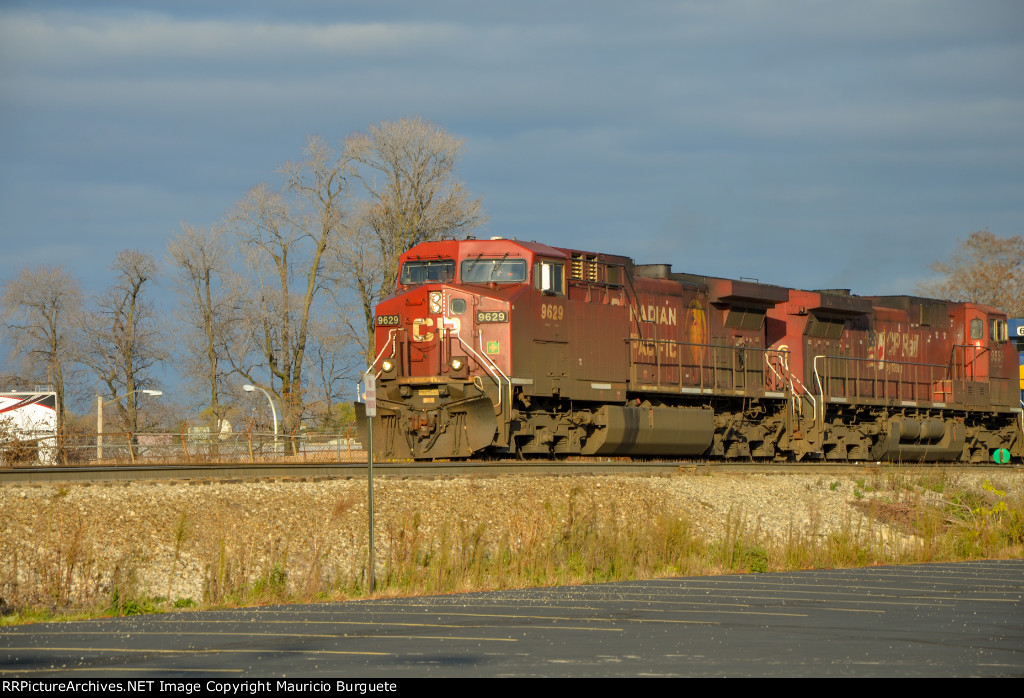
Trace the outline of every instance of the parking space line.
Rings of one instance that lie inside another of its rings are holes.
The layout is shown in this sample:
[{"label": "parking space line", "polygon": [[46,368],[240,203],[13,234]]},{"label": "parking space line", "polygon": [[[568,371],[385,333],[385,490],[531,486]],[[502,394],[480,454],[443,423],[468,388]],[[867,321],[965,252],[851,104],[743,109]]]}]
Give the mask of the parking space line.
[{"label": "parking space line", "polygon": [[8,646],[0,649],[0,653],[7,652],[69,652],[85,654],[105,653],[116,654],[163,654],[184,655],[207,654],[264,654],[268,655],[287,654],[310,654],[378,656],[393,656],[393,653],[381,652],[326,650],[297,650],[262,648],[224,648],[206,647],[183,650],[171,649],[112,648],[104,647],[100,648],[27,646],[26,647]]},{"label": "parking space line", "polygon": [[[446,636],[374,634],[331,634],[299,633],[237,632],[218,632],[214,637],[269,637],[323,639],[362,639],[371,638],[422,639],[431,640],[438,639],[449,640],[507,642],[517,642],[513,639],[456,635]],[[146,636],[172,636],[177,637],[189,635],[210,635],[199,631],[135,631],[126,634],[125,639]],[[53,632],[45,631],[32,633],[33,636],[42,635],[60,635],[64,637],[72,637],[78,635],[101,635],[108,637],[116,634],[93,631],[69,632]]]}]

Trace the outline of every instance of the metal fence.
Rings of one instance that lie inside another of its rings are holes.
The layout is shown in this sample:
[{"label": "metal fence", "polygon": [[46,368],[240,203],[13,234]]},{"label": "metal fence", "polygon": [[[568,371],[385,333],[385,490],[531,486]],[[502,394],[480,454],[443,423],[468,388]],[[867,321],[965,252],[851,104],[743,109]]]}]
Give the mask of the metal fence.
[{"label": "metal fence", "polygon": [[0,442],[0,463],[4,466],[27,465],[93,465],[97,464],[251,462],[328,462],[365,460],[366,454],[354,433],[281,435],[255,432],[218,433],[145,433],[131,434],[123,433],[56,435],[52,433],[40,435],[25,435],[18,439]]}]

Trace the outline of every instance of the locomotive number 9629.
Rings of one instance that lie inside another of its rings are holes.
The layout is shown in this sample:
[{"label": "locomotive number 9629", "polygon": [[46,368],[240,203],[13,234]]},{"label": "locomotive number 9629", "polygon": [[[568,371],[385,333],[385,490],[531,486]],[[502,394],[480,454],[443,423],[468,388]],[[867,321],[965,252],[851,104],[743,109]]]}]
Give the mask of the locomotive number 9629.
[{"label": "locomotive number 9629", "polygon": [[477,323],[503,323],[508,322],[508,315],[506,311],[502,310],[497,310],[495,311],[478,311],[476,317]]},{"label": "locomotive number 9629", "polygon": [[550,304],[545,303],[541,305],[541,319],[558,320],[562,320],[564,317],[564,307],[560,305]]}]

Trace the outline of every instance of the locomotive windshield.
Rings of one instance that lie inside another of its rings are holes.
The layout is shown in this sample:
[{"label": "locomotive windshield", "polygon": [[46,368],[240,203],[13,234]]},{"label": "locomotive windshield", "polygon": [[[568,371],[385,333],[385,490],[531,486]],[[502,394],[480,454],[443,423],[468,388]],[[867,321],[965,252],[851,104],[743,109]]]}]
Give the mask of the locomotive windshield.
[{"label": "locomotive windshield", "polygon": [[399,282],[403,285],[419,285],[427,283],[445,283],[453,280],[455,271],[455,261],[451,259],[437,259],[435,260],[425,260],[407,261],[402,267]]},{"label": "locomotive windshield", "polygon": [[521,283],[527,280],[527,265],[525,259],[489,259],[478,257],[473,259],[462,260],[460,267],[460,278],[463,283]]}]

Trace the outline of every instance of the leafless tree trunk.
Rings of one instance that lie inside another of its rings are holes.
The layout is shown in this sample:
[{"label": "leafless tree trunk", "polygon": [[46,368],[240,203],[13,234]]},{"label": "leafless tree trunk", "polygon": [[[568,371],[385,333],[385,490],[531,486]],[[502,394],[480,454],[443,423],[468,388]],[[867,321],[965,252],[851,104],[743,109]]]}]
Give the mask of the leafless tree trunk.
[{"label": "leafless tree trunk", "polygon": [[[238,205],[234,219],[238,226],[238,235],[250,255],[257,278],[248,326],[247,357],[236,353],[232,358],[234,367],[251,382],[274,393],[282,405],[284,430],[291,433],[298,425],[305,408],[303,374],[313,308],[324,281],[323,269],[327,250],[336,243],[345,215],[349,168],[347,157],[334,151],[320,138],[310,138],[305,149],[305,160],[285,165],[286,186],[281,193],[272,191],[265,185],[258,186]],[[263,370],[270,372],[270,380],[264,378]]]},{"label": "leafless tree trunk", "polygon": [[148,286],[153,283],[157,273],[156,263],[149,254],[132,250],[119,252],[112,268],[116,275],[116,281],[96,302],[96,311],[88,314],[80,328],[83,363],[91,368],[116,406],[123,429],[133,435],[139,429],[137,392],[155,383],[149,370],[166,359],[166,350],[154,308],[147,296]]},{"label": "leafless tree trunk", "polygon": [[223,403],[224,381],[231,372],[226,353],[239,327],[239,318],[245,297],[241,281],[231,268],[234,248],[226,240],[224,227],[214,226],[207,230],[183,224],[181,234],[174,237],[168,245],[169,260],[176,271],[174,278],[176,290],[182,302],[179,306],[178,314],[189,331],[184,339],[185,349],[183,360],[186,376],[194,383],[200,385],[208,400],[211,433],[219,433],[228,408]]},{"label": "leafless tree trunk", "polygon": [[328,288],[338,310],[338,316],[350,341],[361,348],[363,367],[373,359],[373,321],[375,304],[389,293],[383,279],[387,263],[382,257],[379,245],[370,231],[360,224],[364,219],[361,213],[363,206],[359,205],[353,218],[354,229],[346,229],[342,244],[333,249],[329,260],[330,274],[335,283]]},{"label": "leafless tree trunk", "polygon": [[66,420],[66,400],[65,385],[77,354],[73,333],[73,328],[81,310],[82,293],[77,282],[63,267],[40,267],[21,271],[21,275],[5,283],[0,301],[5,327],[10,336],[12,359],[20,361],[23,371],[36,379],[44,379],[56,392],[59,454],[66,460],[63,437]]},{"label": "leafless tree trunk", "polygon": [[354,376],[362,369],[361,362],[354,363],[351,354],[343,349],[349,345],[347,332],[340,322],[327,323],[318,321],[311,329],[308,354],[313,376],[314,387],[319,416],[322,425],[329,424],[335,404],[340,400],[345,380],[354,380]]},{"label": "leafless tree trunk", "polygon": [[919,292],[952,300],[967,301],[988,305],[1001,309],[1011,317],[1024,317],[1024,239],[1019,235],[1001,239],[986,229],[972,233],[955,251],[949,262],[936,262],[929,267],[943,278],[935,281],[918,284]]},{"label": "leafless tree trunk", "polygon": [[[480,198],[473,198],[456,176],[456,168],[463,149],[463,142],[437,126],[416,117],[372,125],[367,133],[350,136],[345,143],[346,150],[356,165],[355,174],[369,197],[359,209],[357,222],[349,229],[349,242],[343,245],[339,266],[348,268],[349,282],[357,295],[364,314],[364,326],[359,333],[364,337],[367,358],[372,359],[373,307],[395,287],[399,256],[414,245],[427,241],[462,237],[486,222]],[[358,260],[344,253],[345,247],[359,249],[365,246],[365,235],[375,242],[375,255],[360,255]]]}]

